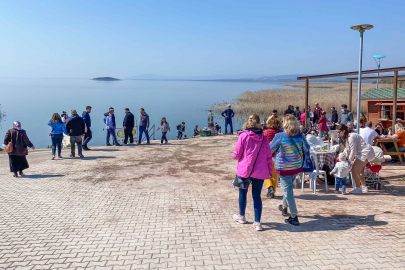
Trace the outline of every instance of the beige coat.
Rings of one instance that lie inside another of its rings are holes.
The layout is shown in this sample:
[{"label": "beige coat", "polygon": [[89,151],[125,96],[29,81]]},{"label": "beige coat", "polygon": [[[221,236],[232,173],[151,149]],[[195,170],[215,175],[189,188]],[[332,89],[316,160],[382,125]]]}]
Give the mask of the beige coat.
[{"label": "beige coat", "polygon": [[375,159],[375,154],[373,149],[371,145],[370,145],[366,142],[364,140],[359,134],[355,133],[349,133],[349,137],[346,141],[346,148],[344,152],[346,156],[349,161],[353,161],[355,158],[360,160],[364,162],[367,160],[369,162]]}]

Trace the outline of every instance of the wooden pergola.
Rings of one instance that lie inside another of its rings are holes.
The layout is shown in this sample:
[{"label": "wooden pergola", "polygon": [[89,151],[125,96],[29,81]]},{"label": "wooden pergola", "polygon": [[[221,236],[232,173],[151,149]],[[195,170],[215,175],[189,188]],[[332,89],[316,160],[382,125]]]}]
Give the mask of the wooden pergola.
[{"label": "wooden pergola", "polygon": [[[346,80],[350,81],[349,99],[349,110],[353,109],[352,108],[352,82],[358,80],[358,77],[353,77],[351,78],[346,78]],[[394,79],[394,76],[381,76],[377,77],[362,77],[362,81],[365,80],[369,80],[386,79]],[[399,76],[398,77],[398,81],[405,81],[405,76],[403,75]],[[404,79],[399,79],[399,78],[403,78]],[[401,86],[397,87],[400,88]]]},{"label": "wooden pergola", "polygon": [[[404,71],[405,67],[395,67],[391,68],[368,70],[362,71],[362,74],[369,74],[382,73],[393,72],[395,76],[380,76],[379,79],[387,78],[393,78],[393,87],[394,91],[393,104],[393,116],[397,115],[396,111],[397,109],[397,99],[398,79],[399,77],[403,78],[404,76],[399,76],[398,73],[400,71]],[[359,73],[358,71],[349,72],[328,74],[317,75],[297,77],[297,80],[305,80],[305,126],[307,125],[308,111],[309,84],[309,79],[315,79],[335,77],[358,75]],[[353,109],[352,108],[352,81],[357,79],[352,78],[348,78],[350,82],[349,103],[349,110]],[[373,78],[377,79],[377,77],[362,77],[362,80],[372,79]],[[396,117],[393,117],[392,127],[395,123]]]}]

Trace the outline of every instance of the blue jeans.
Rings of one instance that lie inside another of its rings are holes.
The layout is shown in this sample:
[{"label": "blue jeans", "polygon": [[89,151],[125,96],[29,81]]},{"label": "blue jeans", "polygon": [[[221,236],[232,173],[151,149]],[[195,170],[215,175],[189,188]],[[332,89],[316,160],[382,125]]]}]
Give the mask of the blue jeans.
[{"label": "blue jeans", "polygon": [[[388,152],[396,152],[395,146],[393,148],[392,146],[389,150],[388,148]],[[399,146],[398,147],[399,151],[404,152],[405,151],[405,147]]]},{"label": "blue jeans", "polygon": [[336,191],[339,191],[340,183],[342,184],[342,192],[345,192],[346,191],[346,187],[347,177],[341,178],[336,177],[335,180],[335,187]]},{"label": "blue jeans", "polygon": [[184,132],[179,132],[178,130],[178,134],[177,139],[180,140],[182,139],[183,133]]},{"label": "blue jeans", "polygon": [[284,193],[283,196],[283,206],[289,208],[292,215],[296,215],[297,213],[297,209],[294,197],[293,190],[293,183],[297,175],[287,176],[285,176],[279,175],[282,188]]},{"label": "blue jeans", "polygon": [[147,140],[147,143],[151,142],[150,141],[149,135],[147,129],[146,131],[146,126],[139,126],[139,135],[138,144],[141,144],[143,134],[144,132]]},{"label": "blue jeans", "polygon": [[107,129],[107,131],[106,144],[109,145],[110,143],[109,144],[110,139],[110,135],[112,136],[113,140],[113,144],[118,145],[118,143],[115,132],[115,129]]},{"label": "blue jeans", "polygon": [[[254,205],[255,218],[255,222],[259,223],[261,218],[262,211],[262,207],[261,192],[264,181],[264,180],[257,179],[253,178],[249,178],[252,180],[252,194]],[[248,189],[239,189],[239,200],[240,216],[245,216],[245,212],[247,201],[247,195]]]},{"label": "blue jeans", "polygon": [[225,118],[225,134],[227,134],[228,129],[227,131],[228,123],[230,126],[230,130],[232,134],[233,132],[232,118]]},{"label": "blue jeans", "polygon": [[327,138],[326,133],[326,131],[321,131],[319,132],[320,134],[319,135],[322,139]]},{"label": "blue jeans", "polygon": [[56,149],[56,145],[58,148],[58,156],[62,155],[61,154],[62,146],[63,134],[53,134],[52,136],[51,134],[52,146],[52,155],[55,156]]}]

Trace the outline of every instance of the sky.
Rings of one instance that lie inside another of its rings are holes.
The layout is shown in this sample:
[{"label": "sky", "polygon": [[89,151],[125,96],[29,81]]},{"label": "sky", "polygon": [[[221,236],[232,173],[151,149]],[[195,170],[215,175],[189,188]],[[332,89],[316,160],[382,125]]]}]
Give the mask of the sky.
[{"label": "sky", "polygon": [[364,34],[364,69],[376,68],[373,55],[384,54],[388,57],[383,61],[382,67],[405,66],[405,37],[403,25],[405,25],[405,0],[377,1],[373,0],[341,1],[278,1],[214,0],[192,1],[187,0],[157,1],[90,1],[49,1],[45,0],[37,1],[2,0],[0,4],[0,77],[31,78],[90,78],[104,76],[124,78],[142,74],[155,74],[167,76],[208,76],[219,75],[262,76],[293,74],[318,74],[358,70],[359,44],[359,33],[349,28],[356,24],[373,24],[374,28]]}]

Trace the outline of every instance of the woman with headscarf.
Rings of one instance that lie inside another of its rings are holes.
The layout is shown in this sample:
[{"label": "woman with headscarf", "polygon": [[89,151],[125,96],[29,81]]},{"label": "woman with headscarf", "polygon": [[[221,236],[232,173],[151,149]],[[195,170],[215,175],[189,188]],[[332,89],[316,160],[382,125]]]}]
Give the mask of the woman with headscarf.
[{"label": "woman with headscarf", "polygon": [[35,148],[33,144],[32,144],[27,136],[26,131],[21,128],[21,122],[17,121],[13,123],[13,128],[7,131],[4,139],[4,143],[7,147],[9,143],[13,150],[7,154],[9,154],[10,172],[14,173],[13,177],[18,177],[18,172],[21,176],[23,174],[23,170],[29,168],[26,156],[28,152],[27,146],[34,150]]}]

